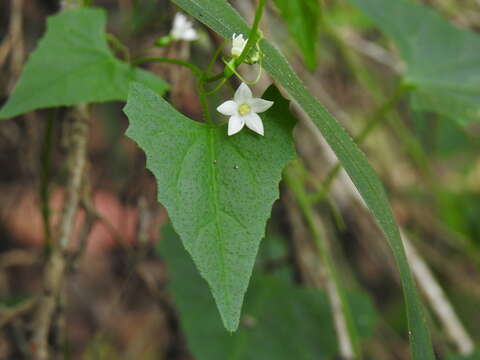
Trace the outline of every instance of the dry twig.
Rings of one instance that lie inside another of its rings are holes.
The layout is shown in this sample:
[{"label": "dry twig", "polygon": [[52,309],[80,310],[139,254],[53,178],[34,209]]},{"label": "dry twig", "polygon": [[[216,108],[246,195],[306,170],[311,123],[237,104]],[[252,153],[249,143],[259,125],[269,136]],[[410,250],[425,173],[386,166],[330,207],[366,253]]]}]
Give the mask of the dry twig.
[{"label": "dry twig", "polygon": [[44,281],[44,293],[40,300],[33,321],[34,332],[32,341],[33,345],[34,357],[39,360],[45,360],[50,358],[49,354],[48,337],[58,300],[62,290],[67,268],[67,250],[74,231],[74,221],[79,205],[82,189],[82,181],[87,158],[88,113],[86,105],[75,107],[72,113],[70,133],[64,135],[70,138],[69,152],[67,156],[67,185],[65,202],[52,251],[45,268]]}]

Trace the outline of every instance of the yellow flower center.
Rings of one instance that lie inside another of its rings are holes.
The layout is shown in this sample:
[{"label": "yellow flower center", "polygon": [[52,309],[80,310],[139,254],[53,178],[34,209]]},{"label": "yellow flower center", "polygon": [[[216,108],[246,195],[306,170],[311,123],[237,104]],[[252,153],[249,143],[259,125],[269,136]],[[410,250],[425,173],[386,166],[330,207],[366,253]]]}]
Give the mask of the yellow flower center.
[{"label": "yellow flower center", "polygon": [[246,115],[247,114],[251,111],[251,109],[249,105],[244,103],[245,104],[240,105],[238,109],[239,114],[242,116]]}]

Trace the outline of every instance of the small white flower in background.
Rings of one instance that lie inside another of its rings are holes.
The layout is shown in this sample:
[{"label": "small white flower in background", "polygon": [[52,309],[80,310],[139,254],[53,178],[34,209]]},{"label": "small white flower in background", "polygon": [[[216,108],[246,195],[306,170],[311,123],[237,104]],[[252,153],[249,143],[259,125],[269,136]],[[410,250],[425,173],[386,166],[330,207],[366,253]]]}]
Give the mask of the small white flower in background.
[{"label": "small white flower in background", "polygon": [[170,33],[171,37],[175,40],[184,40],[189,41],[197,39],[197,32],[193,29],[193,25],[191,21],[187,20],[186,16],[178,12],[175,16],[172,29]]},{"label": "small white flower in background", "polygon": [[239,57],[243,51],[248,40],[243,38],[243,34],[238,34],[240,35],[233,34],[232,39],[232,44],[231,55],[234,57]]},{"label": "small white flower in background", "polygon": [[242,83],[234,94],[234,99],[226,101],[217,108],[217,111],[230,117],[228,125],[228,135],[230,136],[239,132],[245,125],[255,132],[263,136],[264,134],[264,129],[262,121],[258,114],[267,110],[273,105],[273,101],[269,101],[259,98],[254,98],[250,89],[246,84]]}]

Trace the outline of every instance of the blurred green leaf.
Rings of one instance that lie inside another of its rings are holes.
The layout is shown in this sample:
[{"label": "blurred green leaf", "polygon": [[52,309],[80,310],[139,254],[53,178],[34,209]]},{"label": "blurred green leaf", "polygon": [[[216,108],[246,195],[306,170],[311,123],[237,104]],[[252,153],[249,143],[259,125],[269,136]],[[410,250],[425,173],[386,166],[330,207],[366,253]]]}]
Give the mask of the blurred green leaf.
[{"label": "blurred green leaf", "polygon": [[[165,257],[167,263],[170,282],[168,288],[173,297],[180,316],[181,326],[186,335],[188,344],[195,357],[200,360],[221,360],[230,359],[243,360],[266,359],[286,360],[297,359],[330,359],[337,354],[338,348],[327,297],[322,291],[302,289],[274,276],[254,276],[245,300],[244,315],[238,332],[232,335],[225,331],[215,309],[215,305],[206,284],[198,274],[191,260],[185,253],[180,244],[180,240],[171,226],[167,225],[163,230],[163,236],[159,246],[159,254]],[[364,338],[372,334],[375,323],[375,313],[370,299],[363,294],[355,293],[348,296],[356,315],[355,321],[360,332]]]},{"label": "blurred green leaf", "polygon": [[133,84],[124,110],[131,122],[126,134],[144,150],[147,156],[147,166],[155,175],[158,185],[158,199],[167,209],[173,224],[203,277],[208,281],[227,329],[233,332],[237,328],[244,295],[246,291],[260,242],[265,233],[266,220],[270,217],[272,204],[279,196],[278,185],[284,166],[296,156],[291,132],[296,121],[289,111],[289,102],[282,98],[278,90],[272,85],[262,97],[274,101],[274,106],[261,115],[265,126],[265,137],[246,130],[231,137],[227,136],[226,126],[213,126],[192,121],[181,114],[168,103],[150,90],[139,84]]},{"label": "blurred green leaf", "polygon": [[350,0],[366,13],[380,28],[385,34],[393,39],[398,46],[402,57],[408,66],[404,77],[405,82],[414,86],[415,90],[412,95],[412,103],[415,109],[434,111],[445,115],[461,124],[480,120],[480,37],[473,32],[458,28],[442,17],[436,12],[426,6],[410,0],[397,0],[393,1],[377,0]]},{"label": "blurred green leaf", "polygon": [[167,19],[160,18],[160,20],[158,15],[167,17],[169,12],[164,10],[164,8],[160,9],[159,10],[159,6],[166,6],[161,4],[156,0],[145,0],[141,1],[135,1],[133,4],[130,15],[130,20],[132,27],[133,32],[138,34],[148,26],[152,24],[157,24],[162,23]]},{"label": "blurred green leaf", "polygon": [[468,129],[444,116],[430,113],[420,112],[412,110],[410,114],[412,121],[415,134],[419,139],[423,145],[427,153],[436,155],[442,157],[447,157],[454,156],[462,152],[470,152],[475,153],[480,147],[478,139],[472,134],[468,134]]},{"label": "blurred green leaf", "polygon": [[30,297],[26,295],[13,295],[9,297],[0,298],[0,309],[3,308],[14,308],[32,299]]},{"label": "blurred green leaf", "polygon": [[471,192],[450,192],[444,191],[439,194],[439,202],[440,216],[442,223],[454,231],[464,235],[467,239],[471,239],[476,242],[476,246],[480,246],[480,224],[478,220],[480,212],[480,194]]},{"label": "blurred green leaf", "polygon": [[133,81],[141,82],[161,95],[169,88],[166,83],[151,73],[132,67],[128,64],[120,61],[114,57],[107,44],[105,31],[106,21],[105,12],[101,9],[77,9],[62,12],[49,18],[46,33],[39,43],[37,48],[31,55],[12,94],[0,112],[0,118],[8,118],[37,109],[42,108],[119,100],[126,100],[127,96],[129,83]]},{"label": "blurred green leaf", "polygon": [[317,62],[317,56],[316,51],[319,33],[320,5],[318,0],[274,0],[274,1],[282,16],[286,20],[289,31],[294,39],[298,44],[301,50],[308,68],[311,70],[315,69]]},{"label": "blurred green leaf", "polygon": [[324,8],[322,9],[324,13],[324,20],[327,21],[330,26],[337,27],[346,27],[344,26],[353,27],[357,29],[367,30],[375,26],[370,19],[361,11],[356,7],[344,2],[340,1],[341,2],[333,2]]},{"label": "blurred green leaf", "polygon": [[[336,120],[305,87],[281,53],[265,39],[260,44],[264,57],[263,65],[267,72],[274,78],[308,115],[319,129],[337,156],[386,236],[396,260],[404,290],[409,328],[409,336],[411,343],[412,359],[417,360],[434,360],[433,349],[423,310],[423,305],[416,288],[405,253],[400,235],[385,192],[381,183],[371,166],[351,138]],[[176,4],[227,39],[231,38],[234,33],[248,33],[249,29],[239,14],[225,0],[171,0]]]}]

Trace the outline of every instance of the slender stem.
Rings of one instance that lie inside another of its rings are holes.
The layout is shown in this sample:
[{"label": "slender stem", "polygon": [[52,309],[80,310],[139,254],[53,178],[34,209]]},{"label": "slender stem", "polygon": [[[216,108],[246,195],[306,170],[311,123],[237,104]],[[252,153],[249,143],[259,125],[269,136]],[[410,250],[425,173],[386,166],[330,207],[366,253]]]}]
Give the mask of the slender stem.
[{"label": "slender stem", "polygon": [[361,352],[356,329],[353,322],[352,313],[346,298],[345,292],[341,284],[335,265],[329,244],[322,233],[319,219],[309,199],[302,182],[297,175],[299,167],[293,165],[284,172],[284,178],[295,198],[304,217],[313,239],[321,261],[325,267],[327,275],[327,289],[334,314],[335,322],[342,355],[347,359],[361,359]]},{"label": "slender stem", "polygon": [[[390,98],[376,110],[371,118],[362,130],[355,138],[356,144],[361,144],[381,122],[386,116],[395,106],[398,102],[411,88],[403,84],[400,84]],[[338,161],[331,169],[318,189],[317,192],[310,196],[310,200],[312,203],[316,203],[324,199],[329,190],[332,183],[338,174],[342,166]]]},{"label": "slender stem", "polygon": [[233,69],[229,67],[228,65],[224,71],[213,76],[205,79],[206,82],[213,82],[224,78],[227,80],[235,73],[234,68],[235,69],[244,62],[251,50],[258,40],[258,29],[260,21],[263,15],[264,8],[267,0],[259,0],[256,10],[253,24],[251,29],[249,33],[247,42],[240,56],[233,61]]},{"label": "slender stem", "polygon": [[224,78],[215,88],[205,93],[209,96],[215,93],[222,88],[224,84],[225,84],[227,80]]},{"label": "slender stem", "polygon": [[82,186],[87,162],[87,144],[89,124],[87,105],[78,105],[72,113],[72,117],[68,123],[69,129],[64,133],[65,139],[69,144],[66,162],[67,166],[67,176],[64,205],[59,222],[57,226],[56,237],[52,247],[51,253],[45,266],[43,284],[45,290],[40,299],[32,320],[32,327],[33,331],[31,348],[35,353],[33,357],[37,360],[45,360],[55,358],[50,352],[49,335],[54,316],[67,274],[67,251],[73,237],[75,221],[82,190]]},{"label": "slender stem", "polygon": [[247,57],[250,51],[257,41],[258,35],[258,30],[259,24],[263,15],[264,8],[267,0],[259,0],[256,10],[253,24],[251,29],[249,35],[247,42],[240,56],[236,59],[235,63],[235,67],[238,67]]},{"label": "slender stem", "polygon": [[214,82],[219,80],[223,78],[224,78],[225,74],[226,73],[222,72],[210,77],[209,77],[205,79],[205,82],[209,83],[210,82]]},{"label": "slender stem", "polygon": [[112,46],[115,49],[121,52],[126,62],[129,63],[131,62],[130,53],[130,52],[129,48],[120,41],[117,37],[112,34],[108,33],[106,36],[108,41]]},{"label": "slender stem", "polygon": [[59,109],[54,108],[47,120],[47,125],[45,131],[44,143],[41,154],[41,165],[42,163],[41,174],[40,189],[41,207],[44,230],[45,241],[49,246],[51,243],[51,234],[50,219],[51,211],[49,203],[50,203],[50,169],[53,139],[53,125]]},{"label": "slender stem", "polygon": [[395,106],[398,102],[407,92],[411,90],[409,86],[402,84],[400,84],[392,95],[384,104],[379,107],[365,127],[355,138],[356,143],[362,143],[368,136]]},{"label": "slender stem", "polygon": [[187,68],[197,77],[196,86],[206,122],[212,125],[213,121],[210,114],[208,101],[207,96],[208,95],[203,86],[205,81],[204,79],[206,73],[194,64],[181,60],[175,59],[155,57],[142,57],[144,58],[138,58],[132,62],[133,67],[146,62],[161,62],[173,64],[181,66]]},{"label": "slender stem", "polygon": [[132,61],[132,66],[137,66],[143,63],[150,62],[160,62],[173,64],[185,67],[192,71],[193,74],[198,77],[202,77],[203,73],[203,72],[200,68],[193,64],[188,62],[176,59],[165,58],[157,57],[141,57],[143,58],[139,58]]},{"label": "slender stem", "polygon": [[218,58],[223,50],[225,46],[225,40],[216,50],[207,68],[206,73],[208,74],[210,73]]}]

